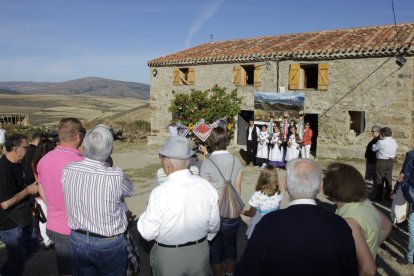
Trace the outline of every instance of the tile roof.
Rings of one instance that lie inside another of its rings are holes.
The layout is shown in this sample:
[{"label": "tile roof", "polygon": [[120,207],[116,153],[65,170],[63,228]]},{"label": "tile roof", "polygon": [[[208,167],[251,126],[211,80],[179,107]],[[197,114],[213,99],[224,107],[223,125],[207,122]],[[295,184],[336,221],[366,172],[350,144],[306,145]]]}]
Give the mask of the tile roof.
[{"label": "tile roof", "polygon": [[311,60],[391,56],[401,52],[407,55],[414,55],[414,22],[404,24],[376,26],[315,32],[291,34],[244,39],[222,41],[206,43],[168,55],[154,59],[148,62],[148,66],[177,66],[202,64],[235,63],[276,60]]}]

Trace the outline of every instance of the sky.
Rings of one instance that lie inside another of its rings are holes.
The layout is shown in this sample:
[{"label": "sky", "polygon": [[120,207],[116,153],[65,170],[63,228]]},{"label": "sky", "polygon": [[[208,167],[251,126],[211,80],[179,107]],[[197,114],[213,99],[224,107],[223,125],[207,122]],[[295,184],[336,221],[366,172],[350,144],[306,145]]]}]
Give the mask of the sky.
[{"label": "sky", "polygon": [[[147,61],[210,41],[212,35],[214,41],[218,41],[254,37],[379,25],[395,24],[392,9],[392,0],[298,0],[292,1],[264,0],[88,0],[0,0],[0,81],[20,81],[59,82],[91,76],[150,84],[150,72]],[[396,23],[414,23],[414,0],[394,0],[394,6]]]}]

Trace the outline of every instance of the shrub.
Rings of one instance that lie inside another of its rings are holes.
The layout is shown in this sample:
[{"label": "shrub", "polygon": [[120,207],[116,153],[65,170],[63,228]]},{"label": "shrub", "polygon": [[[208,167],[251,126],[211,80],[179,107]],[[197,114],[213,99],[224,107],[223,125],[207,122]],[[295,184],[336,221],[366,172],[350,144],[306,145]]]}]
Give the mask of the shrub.
[{"label": "shrub", "polygon": [[227,118],[227,123],[234,123],[234,117],[239,113],[242,97],[238,97],[237,88],[228,93],[226,92],[226,88],[216,85],[212,88],[204,91],[192,89],[190,94],[176,94],[172,100],[169,110],[181,123],[188,126],[191,124],[195,124],[201,120],[199,119],[204,119],[207,124],[222,118]]}]

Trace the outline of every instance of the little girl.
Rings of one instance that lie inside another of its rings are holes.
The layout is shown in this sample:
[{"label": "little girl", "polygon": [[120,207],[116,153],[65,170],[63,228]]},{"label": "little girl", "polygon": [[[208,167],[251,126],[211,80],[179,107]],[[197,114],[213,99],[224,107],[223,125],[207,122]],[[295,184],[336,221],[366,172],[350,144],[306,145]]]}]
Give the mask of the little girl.
[{"label": "little girl", "polygon": [[284,167],[285,165],[283,161],[283,148],[281,145],[283,142],[281,138],[281,134],[279,128],[275,125],[274,132],[271,136],[270,142],[269,161],[269,165],[277,167]]},{"label": "little girl", "polygon": [[263,168],[265,167],[268,161],[268,150],[269,136],[268,129],[267,125],[263,125],[260,133],[258,139],[257,151],[256,156],[256,161],[257,165],[262,167]]},{"label": "little girl", "polygon": [[277,168],[272,166],[268,166],[260,172],[259,178],[255,189],[256,191],[248,202],[250,206],[250,210],[245,210],[241,213],[246,216],[253,217],[247,230],[246,233],[247,238],[250,239],[250,237],[253,232],[255,226],[260,220],[263,216],[272,211],[280,209],[280,204],[283,198],[283,196],[279,189],[279,183],[278,179]]}]

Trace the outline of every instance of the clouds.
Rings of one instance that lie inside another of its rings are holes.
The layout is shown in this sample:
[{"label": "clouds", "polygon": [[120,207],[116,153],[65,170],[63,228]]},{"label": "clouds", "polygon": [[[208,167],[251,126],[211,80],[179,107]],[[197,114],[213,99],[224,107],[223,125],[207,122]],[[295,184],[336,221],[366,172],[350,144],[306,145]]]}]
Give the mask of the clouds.
[{"label": "clouds", "polygon": [[185,43],[186,48],[192,47],[191,42],[194,36],[202,29],[204,25],[210,18],[214,16],[214,15],[221,6],[223,4],[224,0],[218,0],[216,1],[215,1],[205,8],[194,24],[190,29],[187,35],[187,37]]}]

